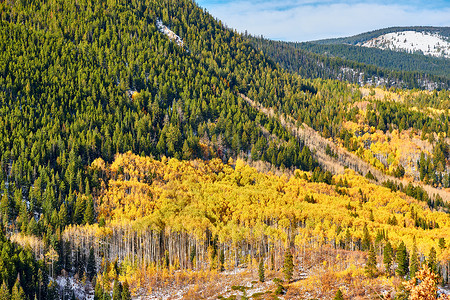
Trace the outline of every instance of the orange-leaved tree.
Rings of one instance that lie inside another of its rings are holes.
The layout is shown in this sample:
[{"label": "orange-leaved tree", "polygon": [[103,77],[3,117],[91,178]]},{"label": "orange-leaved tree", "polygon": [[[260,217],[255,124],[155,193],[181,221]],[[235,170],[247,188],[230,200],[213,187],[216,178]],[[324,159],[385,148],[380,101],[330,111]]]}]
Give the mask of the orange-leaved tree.
[{"label": "orange-leaved tree", "polygon": [[[405,284],[405,288],[410,292],[409,300],[433,300],[438,299],[437,291],[437,287],[438,275],[431,271],[427,265],[424,265],[417,273],[416,271],[416,276],[407,282]],[[442,295],[439,299],[445,300],[450,298],[446,295]]]}]

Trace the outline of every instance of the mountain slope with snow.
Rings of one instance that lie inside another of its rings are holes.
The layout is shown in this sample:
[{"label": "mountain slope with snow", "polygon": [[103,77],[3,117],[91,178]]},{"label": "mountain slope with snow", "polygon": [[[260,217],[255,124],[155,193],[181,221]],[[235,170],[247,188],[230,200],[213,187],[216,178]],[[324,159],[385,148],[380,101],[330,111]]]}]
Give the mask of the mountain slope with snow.
[{"label": "mountain slope with snow", "polygon": [[421,53],[425,55],[440,57],[450,58],[450,43],[442,36],[437,33],[412,31],[404,31],[398,32],[388,33],[358,44],[357,45],[365,47],[378,48],[384,50],[404,51],[410,53]]},{"label": "mountain slope with snow", "polygon": [[[450,27],[412,26],[408,27],[393,27],[375,30],[347,37],[329,39],[300,43],[290,43],[293,47],[316,54],[325,56],[330,59],[342,59],[346,61],[383,69],[375,72],[376,77],[389,77],[388,81],[405,86],[402,82],[407,82],[409,86],[419,86],[425,88],[446,88],[447,81],[450,80]],[[386,75],[390,72],[412,72],[411,74],[399,76],[392,74]],[[355,66],[350,68],[356,70]],[[366,76],[370,73],[364,72]]]}]

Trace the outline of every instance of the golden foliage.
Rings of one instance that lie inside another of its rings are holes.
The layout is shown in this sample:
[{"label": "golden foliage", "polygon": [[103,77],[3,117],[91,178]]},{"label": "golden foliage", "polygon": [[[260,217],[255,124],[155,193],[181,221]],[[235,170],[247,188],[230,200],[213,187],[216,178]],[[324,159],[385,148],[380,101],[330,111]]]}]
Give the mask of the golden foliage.
[{"label": "golden foliage", "polygon": [[[332,241],[345,241],[347,227],[353,240],[363,237],[364,223],[372,233],[382,230],[389,233],[389,238],[395,247],[403,240],[408,248],[412,248],[412,237],[416,235],[418,251],[427,254],[433,245],[438,250],[437,241],[440,237],[450,240],[449,217],[444,213],[429,210],[426,205],[400,192],[392,192],[387,188],[378,186],[349,170],[344,174],[334,176],[334,182],[348,182],[343,192],[337,193],[334,185],[310,182],[298,176],[277,176],[271,173],[261,173],[240,160],[225,165],[218,159],[207,161],[182,161],[164,158],[160,161],[127,153],[118,155],[112,165],[104,167],[109,180],[104,185],[97,200],[99,216],[107,219],[107,226],[101,230],[108,234],[107,228],[129,224],[137,231],[149,229],[170,232],[184,232],[202,239],[207,229],[222,243],[260,240],[264,235],[273,241],[286,243],[291,237],[299,245],[312,242],[318,245]],[[439,228],[424,230],[417,228],[411,213],[412,207],[417,217],[439,224]],[[387,222],[394,215],[399,225],[391,225]],[[313,197],[315,201],[305,201],[306,196]],[[96,162],[96,167],[103,167],[102,163]]]}]

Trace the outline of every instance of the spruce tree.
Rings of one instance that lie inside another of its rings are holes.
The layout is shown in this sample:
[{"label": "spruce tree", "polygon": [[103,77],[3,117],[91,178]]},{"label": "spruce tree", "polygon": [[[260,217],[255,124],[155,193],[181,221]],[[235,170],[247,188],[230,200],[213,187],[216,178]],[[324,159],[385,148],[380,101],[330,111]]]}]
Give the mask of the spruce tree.
[{"label": "spruce tree", "polygon": [[94,250],[91,246],[90,250],[86,269],[87,269],[87,273],[89,280],[92,280],[96,273],[96,266]]},{"label": "spruce tree", "polygon": [[414,239],[413,249],[412,251],[410,261],[410,278],[414,278],[416,274],[416,273],[419,269],[419,261],[417,252],[417,248],[415,238]]},{"label": "spruce tree", "polygon": [[371,245],[371,239],[370,234],[367,227],[367,224],[364,225],[363,234],[362,247],[362,251],[365,251],[370,249]]},{"label": "spruce tree", "polygon": [[219,261],[220,267],[219,265],[220,271],[221,272],[222,272],[226,269],[224,268],[225,258],[224,251],[223,248],[220,252],[219,257]]},{"label": "spruce tree", "polygon": [[25,299],[25,294],[22,287],[21,286],[19,282],[19,279],[17,279],[12,289],[11,296],[11,300],[21,300]]},{"label": "spruce tree", "polygon": [[271,257],[271,270],[274,270],[275,268],[275,263],[274,254],[272,250]]},{"label": "spruce tree", "polygon": [[259,279],[260,282],[264,282],[265,280],[264,264],[263,259],[260,259],[258,271]]},{"label": "spruce tree", "polygon": [[442,249],[446,248],[446,245],[445,238],[442,237],[440,238],[438,243],[440,248]]},{"label": "spruce tree", "polygon": [[398,276],[403,277],[408,274],[409,270],[409,261],[407,252],[406,247],[403,241],[402,241],[399,246],[397,250],[396,260],[397,264],[397,267],[396,272]]},{"label": "spruce tree", "polygon": [[100,282],[100,280],[96,280],[96,283],[94,293],[94,300],[102,300],[104,292]]},{"label": "spruce tree", "polygon": [[365,268],[365,272],[367,276],[371,278],[375,277],[378,271],[377,268],[376,256],[375,251],[373,245],[370,245],[369,254],[368,252],[368,257]]},{"label": "spruce tree", "polygon": [[113,294],[112,300],[121,300],[122,296],[122,285],[119,280],[115,279],[117,280],[114,281]]},{"label": "spruce tree", "polygon": [[129,286],[126,280],[125,281],[123,285],[122,292],[122,296],[121,300],[131,300],[131,294],[129,288]]},{"label": "spruce tree", "polygon": [[84,197],[80,196],[78,196],[76,200],[75,207],[75,211],[73,215],[73,223],[78,224],[82,224],[84,218],[85,208],[85,202]]},{"label": "spruce tree", "polygon": [[59,223],[63,229],[67,224],[68,222],[67,217],[68,213],[67,212],[67,208],[65,204],[66,203],[62,203],[61,205],[58,213]]},{"label": "spruce tree", "polygon": [[0,289],[0,300],[10,300],[11,298],[11,296],[8,288],[4,280],[3,282]]},{"label": "spruce tree", "polygon": [[430,250],[430,252],[428,258],[428,266],[432,272],[437,273],[436,253],[436,251],[434,247],[433,246]]},{"label": "spruce tree", "polygon": [[383,262],[385,266],[386,272],[389,276],[391,273],[392,264],[393,258],[393,250],[390,242],[388,241],[385,246],[384,248],[383,255]]},{"label": "spruce tree", "polygon": [[344,300],[343,294],[341,290],[339,288],[336,293],[334,298],[332,299],[335,300]]},{"label": "spruce tree", "polygon": [[289,282],[292,278],[294,266],[293,261],[293,257],[291,252],[288,248],[285,252],[284,263],[284,267],[283,272],[286,280]]},{"label": "spruce tree", "polygon": [[88,224],[93,224],[95,221],[95,216],[94,205],[92,196],[89,196],[86,202],[86,206],[83,221],[83,223]]}]

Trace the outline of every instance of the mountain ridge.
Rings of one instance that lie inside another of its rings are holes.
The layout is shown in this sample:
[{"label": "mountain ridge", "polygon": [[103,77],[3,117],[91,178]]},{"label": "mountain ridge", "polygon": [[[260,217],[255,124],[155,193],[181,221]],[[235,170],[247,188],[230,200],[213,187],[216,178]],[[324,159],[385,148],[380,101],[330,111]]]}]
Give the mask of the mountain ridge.
[{"label": "mountain ridge", "polygon": [[392,33],[404,31],[416,31],[418,32],[425,31],[433,33],[439,33],[445,37],[450,38],[450,27],[444,26],[440,27],[430,26],[397,26],[393,27],[390,27],[378,29],[358,34],[352,36],[336,38],[324,39],[308,41],[309,43],[324,44],[346,44],[355,45],[359,43],[364,42],[377,37],[383,35],[387,33]]}]

